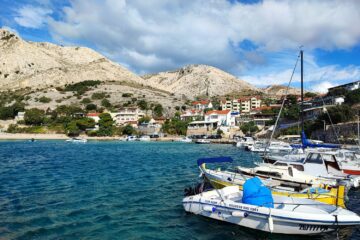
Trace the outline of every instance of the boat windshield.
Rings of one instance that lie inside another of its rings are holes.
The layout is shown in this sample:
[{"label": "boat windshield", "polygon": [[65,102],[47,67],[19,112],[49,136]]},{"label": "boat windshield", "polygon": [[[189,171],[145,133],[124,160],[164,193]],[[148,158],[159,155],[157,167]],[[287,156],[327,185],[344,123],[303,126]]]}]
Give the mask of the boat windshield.
[{"label": "boat windshield", "polygon": [[322,159],[321,154],[317,153],[310,153],[307,158],[306,158],[304,163],[320,164],[323,164],[323,160]]}]

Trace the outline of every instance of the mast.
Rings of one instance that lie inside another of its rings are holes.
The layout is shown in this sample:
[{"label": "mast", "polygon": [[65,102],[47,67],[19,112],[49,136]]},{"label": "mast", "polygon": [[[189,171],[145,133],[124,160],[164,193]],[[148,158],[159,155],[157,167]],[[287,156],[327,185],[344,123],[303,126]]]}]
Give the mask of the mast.
[{"label": "mast", "polygon": [[304,86],[303,88],[303,50],[300,50],[301,64],[301,109],[300,107],[301,111],[301,131],[303,134],[304,130],[304,122],[303,105],[304,97],[303,90]]}]

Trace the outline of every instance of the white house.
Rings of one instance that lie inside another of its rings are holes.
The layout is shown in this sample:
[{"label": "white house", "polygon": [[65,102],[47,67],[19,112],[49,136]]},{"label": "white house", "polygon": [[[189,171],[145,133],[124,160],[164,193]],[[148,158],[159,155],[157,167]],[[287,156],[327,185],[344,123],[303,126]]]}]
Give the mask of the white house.
[{"label": "white house", "polygon": [[110,112],[111,116],[117,125],[132,124],[133,124],[139,120],[141,118],[145,116],[145,113],[139,109],[137,108],[131,107],[127,107],[129,108],[122,108],[118,111],[120,112],[111,113]]},{"label": "white house", "polygon": [[220,126],[235,126],[235,117],[231,115],[231,111],[229,110],[213,110],[205,113],[205,122],[217,121],[217,125]]},{"label": "white house", "polygon": [[213,108],[213,107],[212,103],[208,100],[202,100],[200,101],[196,101],[192,102],[192,105],[193,109],[203,111],[205,109]]}]

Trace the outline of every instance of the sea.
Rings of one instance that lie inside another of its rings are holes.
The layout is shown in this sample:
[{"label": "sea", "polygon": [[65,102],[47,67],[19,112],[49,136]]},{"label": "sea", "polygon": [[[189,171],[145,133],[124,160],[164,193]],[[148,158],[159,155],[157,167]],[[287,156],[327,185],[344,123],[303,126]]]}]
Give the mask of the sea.
[{"label": "sea", "polygon": [[[185,212],[181,203],[184,195],[184,189],[199,182],[199,171],[196,160],[202,157],[229,156],[234,159],[233,165],[254,166],[254,162],[260,161],[259,157],[251,153],[243,151],[231,145],[202,145],[172,142],[142,142],[90,141],[86,143],[74,143],[62,141],[40,141],[32,142],[20,141],[0,141],[0,239],[205,239],[310,239],[306,237],[271,234],[261,232],[191,214]],[[352,228],[329,234],[311,237],[313,239],[360,239],[360,228]],[[349,196],[348,208],[360,214],[360,191],[350,191]]]}]

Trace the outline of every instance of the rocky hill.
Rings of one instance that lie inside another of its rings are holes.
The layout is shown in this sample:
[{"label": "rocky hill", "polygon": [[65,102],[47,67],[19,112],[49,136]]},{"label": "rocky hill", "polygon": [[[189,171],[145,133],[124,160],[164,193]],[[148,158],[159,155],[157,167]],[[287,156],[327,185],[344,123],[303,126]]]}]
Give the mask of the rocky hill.
[{"label": "rocky hill", "polygon": [[142,83],[144,80],[123,67],[107,59],[98,53],[86,47],[64,47],[49,43],[40,43],[25,41],[15,34],[0,28],[0,89],[15,89],[28,87],[35,88],[44,88],[52,86],[61,86],[70,83],[80,82],[86,80],[99,80],[103,81],[107,80],[124,81]]},{"label": "rocky hill", "polygon": [[[271,85],[263,89],[264,93],[271,96],[280,96],[285,95],[287,88],[286,86],[280,85]],[[291,95],[300,95],[301,93],[301,89],[299,88],[292,88],[290,87],[288,91],[288,94]]]},{"label": "rocky hill", "polygon": [[237,78],[236,77],[217,68],[206,65],[191,65],[172,71],[162,72],[155,74],[147,75],[143,76],[147,83],[152,86],[178,95],[184,95],[190,98],[197,96],[205,96],[203,95],[213,96],[224,95],[233,92],[237,92],[247,90],[256,90],[256,88],[250,84]]}]

